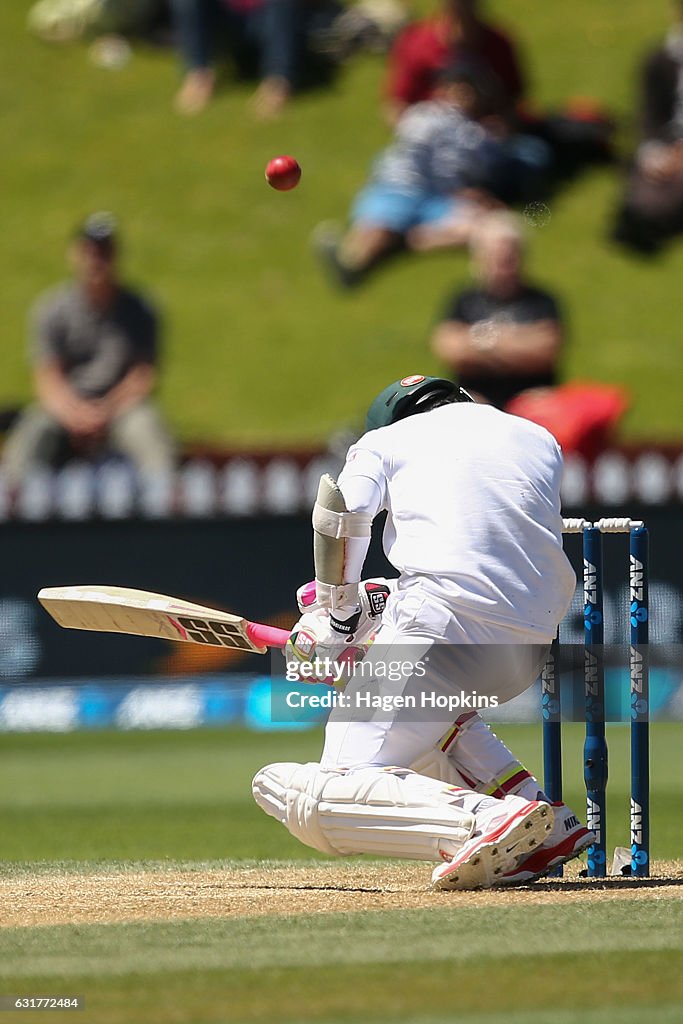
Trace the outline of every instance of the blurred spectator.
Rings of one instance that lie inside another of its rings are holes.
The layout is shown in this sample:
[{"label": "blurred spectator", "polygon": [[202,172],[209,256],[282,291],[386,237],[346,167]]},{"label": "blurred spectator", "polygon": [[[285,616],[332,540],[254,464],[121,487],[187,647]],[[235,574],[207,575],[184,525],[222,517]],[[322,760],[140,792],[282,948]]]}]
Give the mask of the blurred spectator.
[{"label": "blurred spectator", "polygon": [[26,409],[9,432],[3,453],[3,466],[10,482],[16,484],[36,466],[55,465],[69,455],[92,458],[106,452],[116,452],[128,457],[141,473],[168,474],[174,467],[173,444],[150,397],[156,378],[159,327],[157,314],[142,296],[120,283],[117,267],[117,240],[112,216],[101,213],[90,216],[79,230],[69,251],[76,281],[61,286],[40,297],[33,310],[31,320],[31,346],[37,402]]},{"label": "blurred spectator", "polygon": [[508,146],[527,173],[522,189],[518,181],[509,201],[536,198],[571,178],[586,166],[611,160],[615,121],[599,103],[589,97],[574,97],[553,110],[539,113],[527,100],[524,63],[514,39],[482,18],[480,0],[441,0],[441,8],[437,13],[408,27],[399,35],[391,49],[385,91],[386,114],[392,124],[409,105],[426,100],[433,95],[438,72],[454,60],[473,60],[485,69],[496,95],[495,117],[503,122],[509,137]]},{"label": "blurred spectator", "polygon": [[[316,33],[315,16],[311,31],[319,38],[319,48],[338,61],[342,61],[363,50],[378,54],[386,54],[397,35],[410,20],[403,0],[356,0],[350,3],[343,4],[337,0],[327,0],[322,9],[323,26]],[[330,14],[338,2],[338,9],[330,21]]]},{"label": "blurred spectator", "polygon": [[105,34],[144,35],[157,23],[163,15],[165,0],[38,0],[29,10],[27,21],[29,29],[47,42],[63,43]]},{"label": "blurred spectator", "polygon": [[252,102],[255,114],[266,119],[277,116],[286,104],[297,81],[303,46],[304,26],[304,7],[301,0],[171,0],[177,46],[186,71],[176,99],[176,108],[180,113],[193,114],[200,112],[210,100],[214,92],[216,81],[214,63],[219,40],[224,41],[235,61],[239,74],[249,77],[255,72],[262,78]]},{"label": "blurred spectator", "polygon": [[473,238],[472,251],[479,285],[455,294],[448,304],[443,321],[436,326],[432,339],[432,349],[437,358],[447,366],[460,385],[484,401],[503,409],[516,394],[530,388],[545,387],[556,384],[558,363],[563,341],[562,319],[556,299],[526,281],[523,268],[524,240],[519,218],[507,211],[496,211],[487,215],[479,225]]},{"label": "blurred spectator", "polygon": [[487,96],[477,69],[467,64],[458,64],[441,71],[435,98],[410,108],[399,121],[393,143],[378,157],[369,183],[356,197],[351,213],[351,226],[344,235],[328,224],[319,225],[314,235],[314,246],[335,283],[347,288],[358,284],[372,267],[403,245],[419,250],[441,244],[445,235],[449,245],[466,245],[478,216],[493,203],[497,184],[509,178],[510,161],[501,142],[478,121],[487,113]]},{"label": "blurred spectator", "polygon": [[464,59],[473,60],[484,66],[497,85],[502,107],[510,112],[522,96],[524,89],[524,78],[516,46],[508,36],[482,19],[479,14],[480,0],[443,0],[440,11],[431,17],[407,27],[397,38],[390,52],[386,96],[388,117],[393,124],[407,106],[432,98],[439,72],[456,61]]},{"label": "blurred spectator", "polygon": [[621,207],[618,212],[613,232],[614,239],[642,253],[656,253],[666,240],[683,231],[683,1],[675,0],[676,19],[663,44],[647,57],[642,70],[640,88],[641,142],[635,155]]}]

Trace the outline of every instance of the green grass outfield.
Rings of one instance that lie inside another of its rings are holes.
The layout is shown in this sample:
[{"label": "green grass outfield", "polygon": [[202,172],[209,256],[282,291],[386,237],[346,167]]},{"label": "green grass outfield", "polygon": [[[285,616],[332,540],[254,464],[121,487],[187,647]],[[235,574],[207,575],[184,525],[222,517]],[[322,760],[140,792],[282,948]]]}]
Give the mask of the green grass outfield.
[{"label": "green grass outfield", "polygon": [[[182,120],[170,106],[179,76],[170,52],[136,46],[132,62],[116,73],[93,66],[86,45],[46,46],[26,33],[25,18],[33,0],[0,3],[3,73],[0,83],[0,135],[5,141],[2,174],[3,210],[0,268],[3,296],[1,406],[22,403],[31,393],[23,341],[26,311],[38,292],[64,276],[63,242],[81,216],[98,207],[113,209],[122,219],[128,275],[155,294],[167,316],[167,349],[160,396],[166,414],[180,437],[226,443],[269,444],[320,441],[341,426],[358,423],[371,397],[390,380],[410,372],[439,370],[427,352],[427,337],[448,293],[468,277],[463,255],[442,254],[398,261],[354,295],[338,295],[324,281],[309,250],[310,231],[321,219],[343,219],[373,157],[389,138],[377,108],[384,63],[372,56],[353,59],[332,89],[301,95],[277,124],[256,124],[245,111],[252,85],[228,85],[202,117]],[[558,291],[569,318],[568,376],[623,382],[632,392],[633,406],[623,427],[628,435],[680,437],[680,390],[674,368],[680,347],[679,282],[683,273],[683,244],[650,264],[611,248],[604,236],[620,187],[616,171],[601,168],[583,177],[553,201],[548,226],[532,229],[531,269],[540,282]],[[546,107],[576,95],[595,96],[618,114],[628,140],[635,67],[644,50],[660,38],[669,19],[669,2],[579,0],[563,5],[532,0],[491,0],[487,7],[513,29],[528,53],[534,96]],[[280,152],[294,152],[305,170],[300,188],[290,194],[275,194],[262,180],[266,160]],[[432,4],[418,0],[413,9],[425,11]]]},{"label": "green grass outfield", "polygon": [[[242,730],[194,730],[186,732],[84,732],[67,735],[5,735],[0,738],[3,783],[0,792],[0,814],[3,823],[2,860],[15,862],[49,860],[208,860],[230,858],[307,858],[319,855],[298,843],[259,810],[251,798],[250,781],[257,770],[267,762],[317,760],[321,741],[317,732],[253,734]],[[680,858],[683,845],[679,765],[683,725],[664,723],[652,725],[652,819],[653,857],[664,859]],[[628,845],[629,728],[615,724],[608,727],[610,770],[608,814],[610,845]],[[582,729],[579,725],[564,727],[565,799],[582,812],[585,799],[582,778]],[[498,730],[521,760],[538,775],[541,771],[540,726],[508,726]]]},{"label": "green grass outfield", "polygon": [[[545,1024],[570,1022],[679,1021],[683,997],[681,962],[683,919],[680,901],[633,905],[627,901],[600,905],[588,914],[583,905],[502,909],[377,912],[225,921],[181,921],[168,925],[112,925],[83,928],[9,929],[0,935],[1,982],[5,992],[66,993],[85,997],[86,1010],[74,1020],[176,1022],[264,1021],[371,1022],[464,1021],[480,1024],[512,1018]],[[28,958],[39,964],[40,972],[28,978],[24,966]]]},{"label": "green grass outfield", "polygon": [[[607,899],[574,900],[571,891],[506,902],[490,894],[454,894],[444,907],[325,912],[325,886],[319,887],[322,908],[313,913],[183,917],[182,909],[172,916],[140,921],[0,928],[0,994],[77,994],[87,999],[84,1013],[68,1019],[86,1022],[280,1022],[440,1024],[454,1020],[477,1024],[624,1024],[672,1024],[683,1016],[683,907],[675,889],[646,888],[637,901],[618,891]],[[50,876],[52,889],[71,874],[178,871],[182,879],[204,869],[227,871],[268,861],[289,861],[299,871],[320,856],[299,845],[253,805],[248,784],[255,770],[267,761],[316,759],[320,734],[255,734],[237,730],[178,732],[3,736],[0,802],[3,861],[0,882],[18,885],[23,898],[45,907],[40,878]],[[652,726],[652,834],[655,859],[679,858],[683,835],[678,764],[683,727],[674,723]],[[609,845],[627,843],[628,729],[613,725],[608,732],[610,755]],[[581,727],[565,727],[567,798],[581,809]],[[513,725],[498,731],[532,770],[540,770],[540,729]],[[44,1016],[23,1011],[2,1020],[42,1020]],[[322,865],[334,880],[334,861]]]}]

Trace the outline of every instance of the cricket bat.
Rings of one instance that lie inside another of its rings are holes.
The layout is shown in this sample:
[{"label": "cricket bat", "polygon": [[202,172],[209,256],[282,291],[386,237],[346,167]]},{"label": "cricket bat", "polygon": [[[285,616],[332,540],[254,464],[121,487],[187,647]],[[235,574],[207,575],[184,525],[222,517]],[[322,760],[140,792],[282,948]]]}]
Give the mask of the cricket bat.
[{"label": "cricket bat", "polygon": [[128,588],[94,585],[42,588],[38,594],[38,600],[57,623],[66,628],[129,634],[215,646],[263,654],[269,647],[284,648],[290,632],[273,626],[256,623],[239,616],[169,596]]}]

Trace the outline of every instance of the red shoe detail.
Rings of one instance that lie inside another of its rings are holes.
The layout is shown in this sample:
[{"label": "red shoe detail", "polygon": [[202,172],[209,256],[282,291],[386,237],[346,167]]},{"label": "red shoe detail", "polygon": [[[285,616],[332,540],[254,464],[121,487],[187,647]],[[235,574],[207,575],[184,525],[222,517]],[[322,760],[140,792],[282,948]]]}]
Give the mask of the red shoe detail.
[{"label": "red shoe detail", "polygon": [[512,871],[503,876],[504,881],[515,879],[530,881],[543,875],[554,868],[574,858],[594,841],[594,834],[582,825],[579,830],[573,833],[560,842],[551,847],[541,847],[527,858]]},{"label": "red shoe detail", "polygon": [[483,847],[489,846],[501,839],[512,827],[526,818],[538,807],[549,806],[543,802],[535,801],[528,803],[520,808],[512,816],[504,816],[500,823],[495,828],[484,833],[474,841],[468,841],[460,854],[448,863],[436,868],[433,873],[432,880],[446,880],[450,874],[455,872]]}]

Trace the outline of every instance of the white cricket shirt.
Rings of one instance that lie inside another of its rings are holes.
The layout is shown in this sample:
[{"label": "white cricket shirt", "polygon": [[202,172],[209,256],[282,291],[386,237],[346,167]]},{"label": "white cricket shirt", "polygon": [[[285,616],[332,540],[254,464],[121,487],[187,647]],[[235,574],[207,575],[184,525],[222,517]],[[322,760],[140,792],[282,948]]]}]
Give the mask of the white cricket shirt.
[{"label": "white cricket shirt", "polygon": [[[446,405],[365,434],[350,450],[338,482],[349,510],[376,513],[385,508],[388,513],[383,543],[387,557],[401,574],[400,589],[419,579],[435,601],[483,620],[551,638],[569,605],[575,586],[575,575],[563,550],[559,489],[563,460],[556,441],[544,428],[486,405],[460,403]],[[368,545],[356,553],[355,561],[363,562]]]}]

